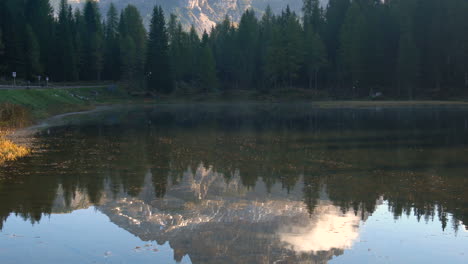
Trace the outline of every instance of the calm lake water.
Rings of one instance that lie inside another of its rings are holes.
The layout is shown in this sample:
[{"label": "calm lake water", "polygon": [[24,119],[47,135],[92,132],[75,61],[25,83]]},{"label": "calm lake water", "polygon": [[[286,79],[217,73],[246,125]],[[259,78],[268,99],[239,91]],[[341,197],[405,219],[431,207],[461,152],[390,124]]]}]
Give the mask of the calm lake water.
[{"label": "calm lake water", "polygon": [[9,263],[468,263],[468,108],[398,108],[322,109],[307,105],[220,104],[216,105],[172,105],[123,107],[49,120],[48,126],[39,130],[32,140],[33,155],[0,167],[0,263]]}]

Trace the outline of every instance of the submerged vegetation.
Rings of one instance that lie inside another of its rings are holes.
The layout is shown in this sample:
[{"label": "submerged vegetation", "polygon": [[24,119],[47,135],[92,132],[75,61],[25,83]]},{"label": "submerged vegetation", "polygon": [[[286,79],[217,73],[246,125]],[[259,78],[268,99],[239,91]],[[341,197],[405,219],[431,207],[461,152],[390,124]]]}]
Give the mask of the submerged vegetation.
[{"label": "submerged vegetation", "polygon": [[153,93],[167,94],[175,92],[179,94],[234,90],[249,90],[267,94],[274,89],[292,87],[319,91],[335,98],[359,98],[368,97],[408,99],[418,98],[435,99],[451,99],[466,95],[468,84],[468,37],[465,33],[468,27],[468,3],[463,0],[442,1],[438,0],[398,0],[386,1],[364,0],[330,0],[326,6],[321,6],[318,0],[304,0],[302,14],[297,14],[287,7],[279,14],[274,14],[269,8],[260,14],[248,9],[238,23],[227,18],[209,31],[201,34],[193,28],[187,31],[174,15],[166,16],[161,7],[155,7],[149,28],[145,26],[137,8],[130,5],[120,12],[112,5],[106,15],[101,14],[97,1],[87,1],[83,8],[73,10],[65,0],[61,1],[55,16],[48,0],[0,1],[0,76],[9,76],[15,71],[21,79],[37,82],[37,75],[48,76],[53,81],[78,81],[110,80],[124,82],[132,90],[147,90]]}]

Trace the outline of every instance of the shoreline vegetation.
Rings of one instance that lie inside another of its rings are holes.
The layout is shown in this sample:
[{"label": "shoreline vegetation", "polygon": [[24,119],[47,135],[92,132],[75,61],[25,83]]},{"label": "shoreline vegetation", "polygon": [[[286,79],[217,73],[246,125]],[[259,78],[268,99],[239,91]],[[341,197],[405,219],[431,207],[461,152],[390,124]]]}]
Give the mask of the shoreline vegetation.
[{"label": "shoreline vegetation", "polygon": [[53,116],[70,113],[91,110],[104,105],[145,104],[213,103],[263,103],[267,104],[284,103],[306,103],[321,108],[365,108],[374,107],[378,108],[395,107],[468,107],[468,101],[447,100],[443,101],[427,100],[373,100],[369,99],[353,100],[333,100],[323,95],[318,95],[314,92],[295,89],[282,89],[274,90],[267,94],[246,90],[241,90],[226,92],[216,92],[201,94],[176,94],[161,96],[154,96],[150,94],[133,94],[120,85],[113,85],[104,84],[91,87],[62,88],[58,89],[49,88],[41,89],[16,89],[0,90],[0,166],[6,162],[15,160],[31,153],[27,145],[22,142],[17,142],[17,138],[10,136],[17,130],[31,126],[42,120]]},{"label": "shoreline vegetation", "polygon": [[18,127],[23,127],[28,125],[29,115],[29,111],[22,106],[9,103],[0,104],[0,166],[4,163],[8,161],[13,161],[19,158],[30,154],[29,148],[17,144],[8,138],[8,135],[11,134],[14,129]]}]

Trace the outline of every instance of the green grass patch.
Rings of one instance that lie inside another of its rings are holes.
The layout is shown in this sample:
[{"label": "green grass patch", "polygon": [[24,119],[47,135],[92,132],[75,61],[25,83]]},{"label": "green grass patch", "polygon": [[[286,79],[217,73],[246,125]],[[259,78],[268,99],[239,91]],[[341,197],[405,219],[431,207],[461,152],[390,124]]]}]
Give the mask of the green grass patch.
[{"label": "green grass patch", "polygon": [[40,89],[18,90],[0,90],[0,104],[6,103],[23,106],[29,110],[33,118],[36,119],[44,118],[51,115],[73,111],[77,111],[89,109],[95,104],[116,103],[126,101],[130,99],[126,92],[120,89],[111,89],[108,87],[103,87],[101,88],[80,88],[58,89]]}]

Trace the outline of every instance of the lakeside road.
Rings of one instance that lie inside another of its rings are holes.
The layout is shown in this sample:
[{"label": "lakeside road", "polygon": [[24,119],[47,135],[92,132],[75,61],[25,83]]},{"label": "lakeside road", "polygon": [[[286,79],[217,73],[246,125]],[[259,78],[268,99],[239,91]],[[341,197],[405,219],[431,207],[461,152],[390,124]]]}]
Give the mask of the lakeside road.
[{"label": "lakeside road", "polygon": [[29,90],[48,89],[67,89],[96,88],[101,88],[109,86],[113,85],[112,84],[108,84],[104,85],[86,85],[66,86],[57,86],[53,85],[45,86],[18,86],[4,85],[0,85],[0,90],[26,90],[31,89]]}]

